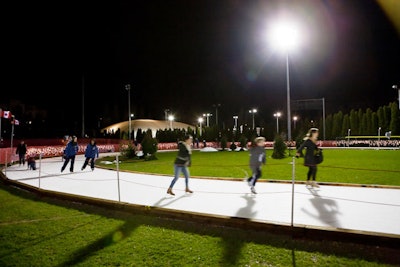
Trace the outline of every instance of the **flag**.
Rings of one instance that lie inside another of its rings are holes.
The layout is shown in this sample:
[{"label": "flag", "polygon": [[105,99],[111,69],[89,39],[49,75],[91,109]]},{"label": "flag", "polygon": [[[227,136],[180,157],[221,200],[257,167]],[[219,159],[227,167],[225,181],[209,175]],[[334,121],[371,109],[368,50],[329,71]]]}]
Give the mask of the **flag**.
[{"label": "flag", "polygon": [[20,121],[15,119],[11,122],[15,125],[19,125],[20,123],[18,122]]},{"label": "flag", "polygon": [[3,111],[3,118],[9,119],[13,116],[12,115],[10,111]]}]

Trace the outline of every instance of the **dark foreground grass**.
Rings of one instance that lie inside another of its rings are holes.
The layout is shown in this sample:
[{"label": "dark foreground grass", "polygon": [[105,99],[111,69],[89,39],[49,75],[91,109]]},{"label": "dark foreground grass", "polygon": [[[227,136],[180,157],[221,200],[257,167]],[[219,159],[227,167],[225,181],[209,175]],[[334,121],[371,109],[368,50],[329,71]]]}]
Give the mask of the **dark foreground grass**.
[{"label": "dark foreground grass", "polygon": [[[344,183],[364,184],[373,185],[389,185],[400,186],[400,150],[345,149],[324,149],[324,162],[318,165],[317,180],[321,182]],[[193,161],[190,171],[192,177],[198,176],[209,177],[222,177],[242,179],[250,174],[250,170],[248,166],[249,155],[247,151],[235,152],[222,151],[218,152],[205,152],[193,151],[192,157]],[[142,172],[172,175],[173,171],[173,162],[177,152],[173,151],[171,152],[161,152],[157,153],[158,160],[149,161],[137,160],[121,159],[120,169]],[[262,180],[292,180],[292,170],[293,150],[291,156],[283,159],[275,159],[271,158],[272,150],[267,150],[267,164],[263,168]],[[303,166],[303,158],[295,159],[295,179],[304,181],[306,179],[307,167]],[[102,165],[113,169],[114,165]],[[113,160],[116,158],[108,158],[108,160]]]},{"label": "dark foreground grass", "polygon": [[395,247],[381,247],[349,242],[336,242],[327,240],[315,241],[294,238],[290,236],[257,231],[201,224],[187,221],[169,219],[164,217],[123,212],[93,206],[36,196],[31,193],[0,183],[0,266],[38,266],[42,267],[51,266],[299,266],[400,266],[400,250]]}]

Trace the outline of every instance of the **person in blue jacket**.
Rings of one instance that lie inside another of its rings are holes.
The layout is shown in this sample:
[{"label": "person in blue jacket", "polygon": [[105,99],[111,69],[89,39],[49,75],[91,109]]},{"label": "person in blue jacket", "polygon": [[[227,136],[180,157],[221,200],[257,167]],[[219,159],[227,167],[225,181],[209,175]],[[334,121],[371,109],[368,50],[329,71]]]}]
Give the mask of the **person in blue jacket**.
[{"label": "person in blue jacket", "polygon": [[81,170],[84,170],[89,163],[90,161],[90,165],[93,172],[94,168],[95,158],[98,158],[99,156],[99,152],[95,139],[91,139],[90,143],[87,146],[85,152],[85,160]]},{"label": "person in blue jacket", "polygon": [[63,172],[70,161],[70,172],[72,172],[74,171],[74,167],[75,157],[78,152],[79,148],[77,141],[77,137],[75,136],[72,137],[72,138],[67,144],[64,150],[64,156],[65,160],[63,165],[61,169],[61,172]]}]

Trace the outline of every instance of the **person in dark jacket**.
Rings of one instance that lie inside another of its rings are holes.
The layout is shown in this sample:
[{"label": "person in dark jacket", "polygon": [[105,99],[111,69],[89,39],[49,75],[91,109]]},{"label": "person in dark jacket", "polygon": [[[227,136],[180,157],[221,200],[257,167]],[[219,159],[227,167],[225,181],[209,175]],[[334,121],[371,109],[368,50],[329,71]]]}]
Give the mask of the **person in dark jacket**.
[{"label": "person in dark jacket", "polygon": [[303,155],[303,149],[307,149],[306,150],[304,157],[304,166],[307,166],[309,169],[307,175],[306,187],[310,185],[314,187],[319,187],[319,185],[315,182],[316,178],[317,168],[317,163],[315,159],[315,156],[319,149],[317,144],[318,140],[319,133],[319,129],[315,128],[310,128],[304,139],[303,138],[304,142],[298,147],[296,154],[297,157]]},{"label": "person in dark jacket", "polygon": [[70,172],[72,172],[74,171],[74,167],[75,157],[78,152],[79,148],[77,141],[77,137],[75,136],[72,137],[72,138],[67,144],[64,150],[64,154],[65,160],[61,169],[61,171],[62,173],[70,161]]},{"label": "person in dark jacket", "polygon": [[28,169],[32,170],[36,170],[36,162],[35,157],[31,155],[32,156],[29,156],[27,160],[28,168]]},{"label": "person in dark jacket", "polygon": [[178,153],[175,159],[174,164],[174,177],[170,184],[170,185],[167,191],[168,194],[175,195],[172,190],[172,189],[174,185],[182,172],[185,177],[185,183],[186,187],[185,192],[188,193],[193,193],[193,191],[189,189],[189,171],[188,167],[192,166],[191,165],[191,145],[193,141],[193,137],[189,135],[185,136],[184,141],[180,141],[178,144]]},{"label": "person in dark jacket", "polygon": [[252,172],[252,176],[248,178],[247,179],[248,185],[250,186],[252,194],[256,194],[255,186],[258,179],[261,177],[262,173],[262,165],[266,165],[266,160],[265,143],[266,139],[263,137],[257,137],[254,141],[254,145],[249,149],[250,155],[249,166]]},{"label": "person in dark jacket", "polygon": [[93,172],[94,168],[95,158],[98,158],[99,156],[99,152],[95,139],[91,139],[90,143],[87,146],[85,152],[85,160],[81,170],[84,170],[89,163],[90,160],[90,165]]},{"label": "person in dark jacket", "polygon": [[16,154],[18,154],[19,158],[19,165],[25,165],[25,159],[27,150],[27,146],[24,141],[25,140],[21,140],[19,144],[17,146],[16,150]]}]

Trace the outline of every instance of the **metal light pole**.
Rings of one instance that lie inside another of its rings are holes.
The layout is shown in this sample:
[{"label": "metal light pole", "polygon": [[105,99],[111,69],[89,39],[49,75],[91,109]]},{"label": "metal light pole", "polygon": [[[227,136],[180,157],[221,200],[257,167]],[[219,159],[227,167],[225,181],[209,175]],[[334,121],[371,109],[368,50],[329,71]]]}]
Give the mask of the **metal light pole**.
[{"label": "metal light pole", "polygon": [[202,134],[202,126],[203,118],[200,117],[198,120],[200,127],[200,131],[199,135],[201,138]]},{"label": "metal light pole", "polygon": [[215,107],[216,111],[215,115],[216,113],[216,126],[218,126],[218,107],[219,107],[222,105],[218,103],[219,104],[214,104],[213,106]]},{"label": "metal light pole", "polygon": [[400,87],[399,89],[397,85],[393,85],[392,88],[394,89],[398,89],[398,95],[399,109],[400,111]]},{"label": "metal light pole", "polygon": [[274,117],[276,117],[276,122],[277,134],[279,134],[279,118],[281,115],[281,113],[279,112],[275,113],[274,112]]},{"label": "metal light pole", "polygon": [[298,119],[298,117],[296,116],[293,117],[294,125],[294,130],[296,127],[296,123]]},{"label": "metal light pole", "polygon": [[203,117],[206,117],[206,126],[209,127],[209,117],[213,115],[210,113],[206,113],[208,114],[203,114]]},{"label": "metal light pole", "polygon": [[288,141],[291,141],[292,138],[291,133],[291,123],[290,90],[290,85],[289,62],[289,53],[298,43],[300,36],[297,27],[293,22],[289,21],[281,21],[276,24],[272,30],[271,37],[273,44],[277,47],[285,51],[286,57],[286,74],[287,96],[287,117]]},{"label": "metal light pole", "polygon": [[288,141],[291,141],[291,116],[290,97],[290,88],[289,69],[289,55],[290,54],[286,53],[286,68],[287,76],[286,74],[287,82],[287,116],[288,134]]},{"label": "metal light pole", "polygon": [[234,122],[234,130],[238,129],[237,128],[237,124],[238,116],[234,115],[236,116],[233,116]]},{"label": "metal light pole", "polygon": [[131,108],[130,99],[131,92],[130,94],[131,89],[131,85],[130,84],[126,84],[128,85],[125,85],[125,88],[128,92],[128,114],[129,124],[129,128],[128,139],[131,140],[131,130],[132,132],[131,123],[131,113],[130,106]]},{"label": "metal light pole", "polygon": [[255,123],[254,114],[257,113],[257,109],[248,110],[250,111],[248,112],[252,114],[252,128],[254,131],[255,125]]},{"label": "metal light pole", "polygon": [[165,115],[165,120],[168,128],[168,113],[170,110],[169,109],[165,109],[164,111]]},{"label": "metal light pole", "polygon": [[170,129],[172,129],[172,121],[174,120],[174,116],[173,115],[169,115],[168,118],[170,125]]},{"label": "metal light pole", "polygon": [[348,132],[348,146],[349,148],[349,143],[351,130],[349,127]]}]

